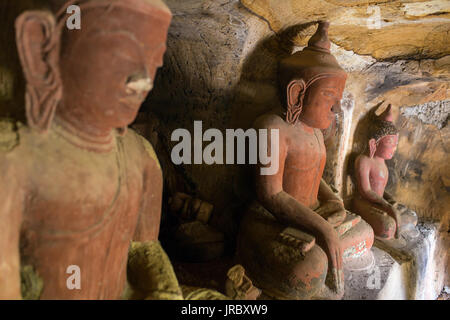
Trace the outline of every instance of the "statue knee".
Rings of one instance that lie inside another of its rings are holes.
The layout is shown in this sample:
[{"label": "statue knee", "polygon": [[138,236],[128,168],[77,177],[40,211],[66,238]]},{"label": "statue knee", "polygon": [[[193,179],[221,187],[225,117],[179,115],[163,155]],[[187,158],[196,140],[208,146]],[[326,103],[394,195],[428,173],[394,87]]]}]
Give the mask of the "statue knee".
[{"label": "statue knee", "polygon": [[240,234],[238,242],[237,255],[240,264],[242,264],[249,276],[257,287],[263,290],[265,294],[277,299],[309,299],[319,292],[324,283],[328,269],[328,259],[326,254],[318,245],[314,245],[310,250],[302,254],[299,248],[280,242],[275,234],[269,232],[265,234],[250,232]]},{"label": "statue knee", "polygon": [[368,250],[370,250],[374,242],[374,231],[370,224],[368,224],[365,220],[361,219],[355,226],[341,236],[341,244],[344,251],[344,257],[349,258],[362,254]]},{"label": "statue knee", "polygon": [[374,227],[375,233],[375,235],[380,238],[388,240],[394,238],[395,233],[396,229],[396,223],[394,219],[390,216],[386,215],[387,216],[383,216],[380,220],[380,222],[376,229]]},{"label": "statue knee", "polygon": [[318,245],[314,245],[310,250],[303,255],[298,254],[299,250],[282,245],[279,251],[273,250],[265,256],[265,261],[264,270],[254,270],[254,280],[258,287],[262,289],[266,294],[276,299],[301,300],[310,299],[319,293],[325,283],[325,279],[328,271],[328,259],[326,254]]},{"label": "statue knee", "polygon": [[324,284],[328,269],[328,259],[323,249],[316,245],[306,253],[304,259],[296,261],[287,275],[290,285],[290,290],[285,291],[288,299],[308,299],[318,293]]}]

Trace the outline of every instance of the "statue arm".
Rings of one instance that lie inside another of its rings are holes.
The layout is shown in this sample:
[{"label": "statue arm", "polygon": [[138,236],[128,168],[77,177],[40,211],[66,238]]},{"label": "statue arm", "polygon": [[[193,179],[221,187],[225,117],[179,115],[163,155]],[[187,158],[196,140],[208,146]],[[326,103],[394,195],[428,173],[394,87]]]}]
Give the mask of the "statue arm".
[{"label": "statue arm", "polygon": [[[145,157],[146,167],[144,168],[143,181],[143,189],[140,207],[139,218],[134,238],[135,241],[158,241],[161,218],[162,195],[163,191],[163,179],[162,172],[157,159],[155,155],[155,158]],[[146,141],[150,148],[152,146]]]},{"label": "statue arm", "polygon": [[394,205],[396,202],[392,195],[386,191],[384,191],[384,193],[383,198],[392,205]]},{"label": "statue arm", "polygon": [[384,208],[388,210],[391,206],[388,201],[379,196],[376,192],[372,190],[370,182],[370,167],[369,163],[362,158],[358,158],[356,162],[357,182],[357,187],[360,194],[363,198],[371,202],[378,204]]},{"label": "statue arm", "polygon": [[[287,153],[287,148],[285,143],[279,142],[279,169],[277,173],[272,175],[260,175],[260,169],[271,165],[267,165],[257,164],[256,181],[256,189],[257,197],[261,204],[269,210],[280,222],[306,229],[314,234],[321,234],[323,230],[328,224],[326,220],[309,208],[299,202],[289,194],[283,190],[282,184],[284,172],[285,161]],[[271,144],[269,140],[268,147],[268,154],[271,154]],[[284,138],[280,135],[280,140]],[[267,136],[270,140],[270,135]]]},{"label": "statue arm", "polygon": [[[264,207],[268,209],[279,221],[285,224],[302,229],[305,229],[315,236],[318,242],[324,249],[327,254],[335,280],[335,290],[342,290],[343,285],[341,278],[338,274],[342,273],[342,250],[338,236],[332,225],[317,213],[302,204],[284,190],[282,185],[287,149],[286,143],[282,141],[283,137],[280,134],[279,153],[279,169],[277,173],[273,175],[261,175],[259,169],[264,166],[260,164],[257,166],[256,181],[256,191],[258,199]],[[268,142],[268,154],[271,154],[270,147],[272,143]]]},{"label": "statue arm", "polygon": [[[378,194],[371,189],[370,180],[369,173],[370,175],[370,168],[369,164],[361,158],[358,158],[356,162],[357,181],[358,185],[357,185],[360,195],[365,199],[373,203],[377,204],[390,216],[395,220],[397,226],[399,225],[400,219],[400,214],[398,211],[389,200],[379,196]],[[395,238],[399,238],[399,228],[396,228]],[[384,196],[386,193],[384,191]]]},{"label": "statue arm", "polygon": [[1,220],[0,229],[0,300],[7,299],[22,299],[21,293],[20,266],[20,254],[19,249],[20,229],[22,221],[22,208],[20,198],[20,189],[17,184],[17,177],[0,158],[0,222]]},{"label": "statue arm", "polygon": [[319,191],[319,198],[324,201],[337,201],[343,205],[343,200],[338,196],[336,194],[331,188],[325,181],[323,178],[322,178],[320,182]]},{"label": "statue arm", "polygon": [[160,225],[162,200],[163,182],[162,172],[157,158],[150,143],[143,138],[139,136],[146,150],[146,154],[144,157],[146,165],[144,169],[143,193],[137,227],[134,238],[134,242],[131,244],[128,257],[127,276],[129,282],[133,288],[138,290],[142,293],[149,299],[182,299],[182,293],[171,263],[160,243],[158,239]]},{"label": "statue arm", "polygon": [[283,171],[286,154],[286,150],[280,150],[279,171],[276,175],[270,176],[265,176],[257,174],[256,182],[257,188],[257,196],[262,205],[268,209],[280,222],[298,228],[307,230],[316,237],[317,241],[325,251],[330,262],[330,267],[334,280],[334,289],[338,292],[342,291],[343,286],[342,279],[342,251],[339,238],[332,225],[318,214],[298,201],[282,189],[282,183]]},{"label": "statue arm", "polygon": [[320,207],[315,211],[322,216],[334,227],[338,226],[346,219],[347,213],[342,199],[335,193],[333,191],[330,186],[326,183],[324,179],[321,179],[319,187],[318,197],[320,201]]}]

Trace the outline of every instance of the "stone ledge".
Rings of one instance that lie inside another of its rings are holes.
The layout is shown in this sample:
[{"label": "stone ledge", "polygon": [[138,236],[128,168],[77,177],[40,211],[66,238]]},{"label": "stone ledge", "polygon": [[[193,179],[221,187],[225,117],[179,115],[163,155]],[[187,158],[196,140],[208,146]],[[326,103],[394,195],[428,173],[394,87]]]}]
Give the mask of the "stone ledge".
[{"label": "stone ledge", "polygon": [[438,229],[436,224],[430,223],[419,223],[416,228],[404,231],[401,239],[385,241],[376,240],[371,252],[375,261],[364,268],[356,268],[351,264],[345,264],[345,291],[344,300],[403,300],[407,299],[424,300],[436,299],[439,295],[443,285],[436,275],[439,273],[439,266],[435,256],[438,237]]}]

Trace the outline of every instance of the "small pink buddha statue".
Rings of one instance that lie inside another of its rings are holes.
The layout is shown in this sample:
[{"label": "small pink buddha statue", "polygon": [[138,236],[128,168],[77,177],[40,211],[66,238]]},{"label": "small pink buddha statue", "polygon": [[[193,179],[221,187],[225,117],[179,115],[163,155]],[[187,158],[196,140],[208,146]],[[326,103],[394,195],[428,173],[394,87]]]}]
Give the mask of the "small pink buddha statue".
[{"label": "small pink buddha statue", "polygon": [[398,141],[398,131],[392,122],[393,120],[391,105],[389,104],[385,111],[378,116],[375,116],[369,133],[368,154],[363,154],[359,155],[355,162],[355,169],[357,192],[353,200],[353,210],[360,215],[372,226],[376,237],[387,240],[395,238],[399,238],[402,227],[415,226],[417,223],[417,216],[415,212],[396,202],[390,194],[385,191],[389,176],[389,172],[385,160],[392,159],[397,147]]},{"label": "small pink buddha statue", "polygon": [[[326,160],[326,152],[322,130],[330,126],[335,116],[334,111],[339,109],[347,75],[330,52],[330,42],[328,38],[328,22],[320,22],[317,31],[310,40],[307,47],[281,61],[279,67],[280,86],[284,107],[279,107],[257,119],[254,125],[257,129],[279,130],[278,152],[279,170],[275,175],[259,175],[260,168],[265,166],[259,164],[255,180],[257,200],[244,215],[239,235],[237,252],[242,264],[257,287],[267,295],[280,299],[342,298],[344,290],[343,265],[345,261],[367,253],[373,244],[373,229],[358,216],[346,211],[342,199],[337,196],[322,178]],[[268,155],[277,150],[271,149],[272,141],[268,141]]]}]

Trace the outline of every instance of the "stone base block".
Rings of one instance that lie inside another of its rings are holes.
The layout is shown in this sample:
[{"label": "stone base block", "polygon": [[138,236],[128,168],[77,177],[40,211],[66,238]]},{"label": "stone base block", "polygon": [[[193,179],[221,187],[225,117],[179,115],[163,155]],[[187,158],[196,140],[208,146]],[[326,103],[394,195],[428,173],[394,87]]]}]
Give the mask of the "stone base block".
[{"label": "stone base block", "polygon": [[[402,300],[406,299],[411,300],[436,299],[441,291],[443,286],[442,279],[439,274],[444,271],[440,270],[436,257],[436,246],[438,239],[437,225],[430,223],[420,223],[415,227],[403,230],[399,240],[376,240],[370,255],[364,256],[364,260],[347,262],[344,266],[345,280],[345,291],[344,300]],[[373,258],[371,263],[370,256]]]}]

